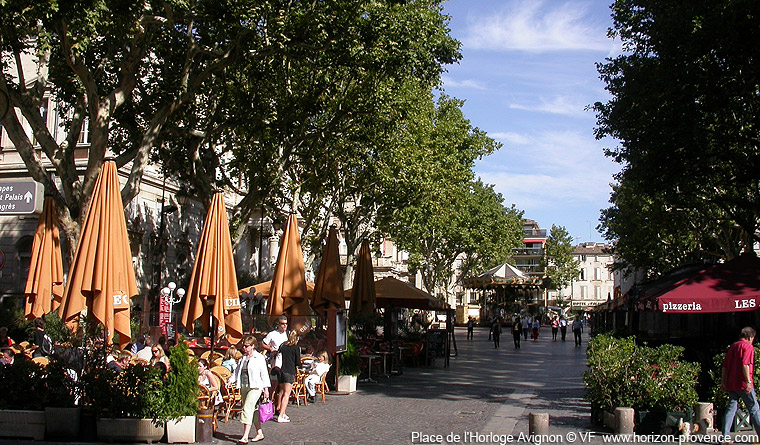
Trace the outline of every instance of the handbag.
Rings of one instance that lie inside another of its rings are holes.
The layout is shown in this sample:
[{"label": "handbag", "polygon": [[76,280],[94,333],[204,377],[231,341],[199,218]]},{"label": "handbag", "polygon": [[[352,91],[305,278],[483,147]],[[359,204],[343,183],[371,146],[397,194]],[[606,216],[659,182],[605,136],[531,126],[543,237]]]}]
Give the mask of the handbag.
[{"label": "handbag", "polygon": [[266,397],[259,405],[259,418],[261,423],[264,423],[274,418],[274,411],[273,402]]}]

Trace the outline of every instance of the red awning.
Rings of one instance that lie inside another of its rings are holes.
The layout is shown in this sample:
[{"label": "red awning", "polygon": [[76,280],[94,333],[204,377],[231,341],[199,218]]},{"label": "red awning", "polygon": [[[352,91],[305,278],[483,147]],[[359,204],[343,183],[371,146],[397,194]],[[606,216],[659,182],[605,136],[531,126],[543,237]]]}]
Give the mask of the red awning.
[{"label": "red awning", "polygon": [[725,313],[757,310],[760,300],[760,259],[750,255],[743,255],[735,259],[722,264],[715,265],[700,271],[695,275],[691,276],[652,296],[657,302],[657,308],[664,313]]}]

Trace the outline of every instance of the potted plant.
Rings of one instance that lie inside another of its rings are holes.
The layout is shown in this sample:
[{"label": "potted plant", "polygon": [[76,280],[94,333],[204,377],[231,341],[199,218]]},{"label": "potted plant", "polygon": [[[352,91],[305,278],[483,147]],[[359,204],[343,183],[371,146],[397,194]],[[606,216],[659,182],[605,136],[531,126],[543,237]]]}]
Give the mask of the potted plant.
[{"label": "potted plant", "polygon": [[359,363],[360,359],[356,348],[354,336],[349,332],[347,340],[346,351],[339,357],[338,382],[337,390],[340,392],[356,392],[356,384],[360,371]]},{"label": "potted plant", "polygon": [[691,363],[681,360],[684,348],[666,344],[656,348],[637,345],[632,337],[626,338],[617,338],[607,335],[598,335],[590,342],[587,354],[589,368],[584,374],[584,382],[586,386],[586,399],[592,403],[592,419],[604,418],[609,425],[614,428],[614,409],[620,407],[633,407],[637,413],[636,432],[659,432],[661,427],[671,418],[670,423],[677,422],[678,417],[690,419],[690,409],[698,401],[696,389],[700,366],[696,363]]},{"label": "potted plant", "polygon": [[162,387],[158,417],[166,421],[167,442],[171,443],[186,442],[191,443],[195,442],[196,432],[196,416],[199,406],[197,395],[198,387],[198,371],[196,359],[189,360],[188,346],[181,338],[177,345],[171,348],[170,361],[170,369],[166,381]]},{"label": "potted plant", "polygon": [[26,359],[17,357],[12,366],[0,366],[0,385],[3,389],[3,394],[0,398],[0,435],[7,437],[26,438],[31,438],[35,440],[43,440],[45,433],[45,415],[43,410],[44,402],[43,398],[30,396],[36,394],[43,394],[44,388],[45,373],[44,368]]},{"label": "potted plant", "polygon": [[79,386],[64,363],[55,356],[46,367],[46,375],[44,387],[44,399],[46,426],[46,434],[49,438],[60,439],[71,439],[77,437],[80,430],[81,408],[76,405],[79,394]]},{"label": "potted plant", "polygon": [[126,367],[122,372],[118,373],[107,367],[102,350],[95,350],[89,360],[82,379],[84,397],[91,405],[97,416],[96,425],[98,439],[102,441],[126,441],[130,442],[143,441],[157,441],[164,435],[164,425],[160,418],[161,403],[162,371],[149,365],[137,364]]}]

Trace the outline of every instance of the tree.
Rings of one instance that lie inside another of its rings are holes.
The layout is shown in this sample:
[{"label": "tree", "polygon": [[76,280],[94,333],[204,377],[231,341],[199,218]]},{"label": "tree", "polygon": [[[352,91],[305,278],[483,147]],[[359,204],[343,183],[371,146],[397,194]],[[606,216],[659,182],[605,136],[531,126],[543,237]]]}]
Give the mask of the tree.
[{"label": "tree", "polygon": [[541,260],[541,265],[555,288],[559,290],[559,298],[562,299],[562,290],[571,283],[571,280],[578,277],[580,273],[579,262],[573,258],[574,245],[572,245],[573,239],[564,226],[552,225],[551,231],[545,245],[545,254]]},{"label": "tree", "polygon": [[[373,91],[384,80],[408,76],[432,85],[438,84],[443,65],[458,60],[458,43],[449,36],[438,0],[395,1],[337,0],[318,2],[281,2],[274,0],[242,0],[235,2],[124,1],[120,0],[53,2],[8,0],[0,8],[3,71],[0,86],[17,112],[10,113],[1,122],[32,176],[55,198],[63,231],[74,246],[94,181],[107,154],[115,155],[118,167],[132,166],[121,196],[126,206],[138,192],[146,164],[153,160],[188,186],[185,193],[207,201],[215,188],[224,187],[243,194],[233,222],[238,228],[262,202],[271,203],[281,190],[297,190],[304,167],[329,155],[331,148],[359,119],[375,112]],[[49,97],[55,100],[63,137],[48,129],[43,106]],[[76,148],[81,134],[89,135],[86,166]],[[59,181],[53,181],[43,168],[49,160]],[[24,132],[25,122],[33,131]]]},{"label": "tree", "polygon": [[474,161],[498,148],[497,144],[484,133],[470,124],[461,111],[461,101],[442,95],[426,119],[415,119],[417,127],[406,134],[410,139],[396,147],[400,154],[390,158],[384,166],[388,171],[383,188],[384,194],[392,199],[380,210],[379,227],[393,239],[399,247],[410,253],[410,267],[421,272],[424,287],[434,295],[438,286],[447,292],[450,286],[461,277],[452,277],[453,264],[461,255],[465,272],[483,269],[493,261],[507,258],[512,247],[518,246],[522,239],[521,213],[513,208],[508,209],[503,206],[503,198],[490,187],[473,178],[472,168]]},{"label": "tree", "polygon": [[[613,27],[610,34],[621,39],[626,53],[599,64],[598,69],[613,99],[593,105],[597,115],[597,137],[612,136],[620,141],[620,146],[606,150],[606,154],[623,165],[612,200],[613,206],[603,213],[601,227],[615,244],[616,254],[627,264],[653,271],[699,256],[716,255],[729,260],[741,249],[750,251],[757,240],[760,214],[760,183],[757,178],[760,156],[758,145],[760,126],[760,97],[756,94],[760,80],[760,66],[756,63],[760,50],[754,43],[760,35],[756,22],[760,5],[749,0],[673,2],[658,0],[618,0],[613,5]],[[657,252],[671,246],[678,246],[663,263],[656,260]],[[666,240],[664,246],[652,246],[663,236]],[[720,243],[707,242],[710,235],[717,237]]]}]

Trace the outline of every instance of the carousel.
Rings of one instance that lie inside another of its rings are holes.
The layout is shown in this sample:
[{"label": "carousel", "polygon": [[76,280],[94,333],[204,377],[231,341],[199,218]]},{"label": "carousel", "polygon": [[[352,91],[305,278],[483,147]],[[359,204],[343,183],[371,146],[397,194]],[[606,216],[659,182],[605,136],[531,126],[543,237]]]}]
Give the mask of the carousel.
[{"label": "carousel", "polygon": [[515,315],[529,313],[539,313],[538,308],[544,306],[544,300],[543,296],[549,280],[545,277],[530,276],[509,263],[505,263],[478,276],[466,278],[462,281],[465,287],[480,291],[481,320],[485,320],[497,318],[508,319]]}]

